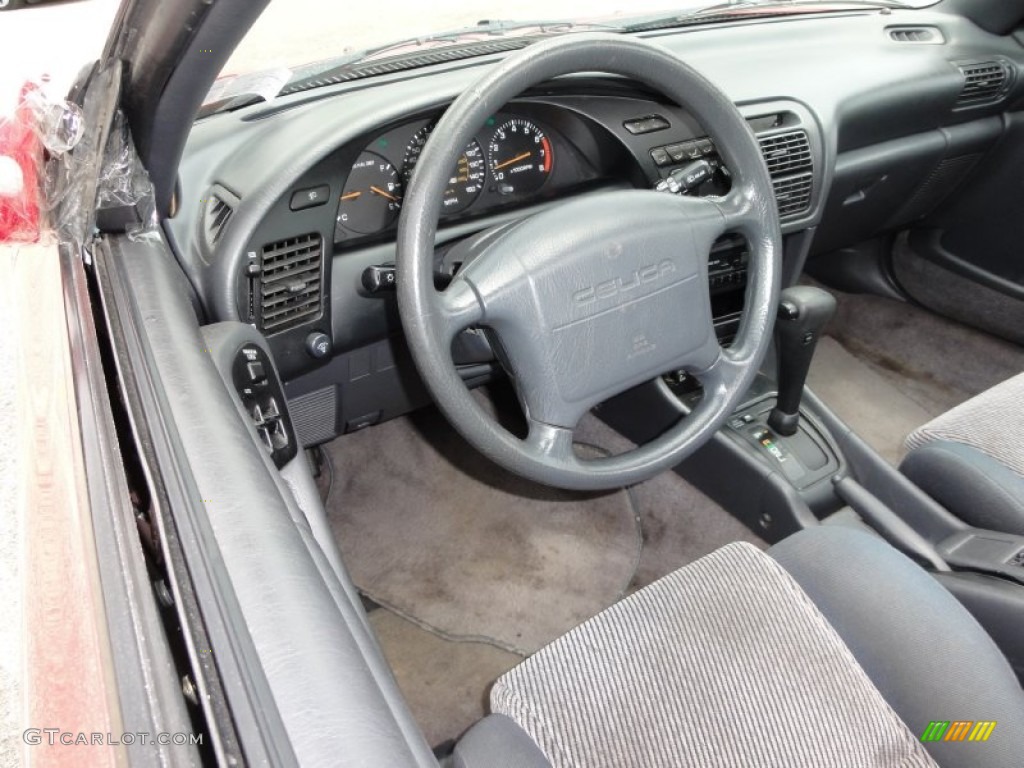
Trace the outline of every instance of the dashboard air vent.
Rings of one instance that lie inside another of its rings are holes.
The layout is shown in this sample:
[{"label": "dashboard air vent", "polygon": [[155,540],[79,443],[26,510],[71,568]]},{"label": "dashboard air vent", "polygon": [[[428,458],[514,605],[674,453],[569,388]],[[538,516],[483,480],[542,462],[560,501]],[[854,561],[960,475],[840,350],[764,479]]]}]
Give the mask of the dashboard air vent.
[{"label": "dashboard air vent", "polygon": [[807,133],[801,129],[759,137],[759,141],[773,184],[781,218],[792,217],[805,213],[810,207],[813,178],[813,162]]},{"label": "dashboard air vent", "polygon": [[904,27],[892,27],[888,29],[888,33],[891,40],[901,43],[911,43],[940,45],[945,43],[945,39],[941,32],[938,28],[929,26],[906,26]]},{"label": "dashboard air vent", "polygon": [[261,254],[259,285],[259,326],[264,332],[273,333],[285,330],[315,319],[321,314],[322,299],[323,245],[321,236],[315,233],[267,244],[263,248]]},{"label": "dashboard air vent", "polygon": [[773,181],[780,217],[784,218],[806,212],[810,204],[812,185],[812,175],[809,173]]},{"label": "dashboard air vent", "polygon": [[967,107],[993,103],[1005,95],[1009,82],[1009,73],[1005,64],[998,61],[983,61],[985,62],[962,63],[956,65],[964,77],[964,83],[957,101],[957,107]]}]

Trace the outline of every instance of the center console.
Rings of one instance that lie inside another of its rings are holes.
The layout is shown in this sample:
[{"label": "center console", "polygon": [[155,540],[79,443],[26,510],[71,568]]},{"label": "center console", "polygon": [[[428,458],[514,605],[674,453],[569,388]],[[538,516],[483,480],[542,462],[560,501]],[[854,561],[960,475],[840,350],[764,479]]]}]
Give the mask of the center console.
[{"label": "center console", "polygon": [[[938,504],[863,441],[804,385],[817,340],[835,308],[832,297],[820,289],[801,285],[782,291],[773,350],[742,404],[715,437],[674,470],[771,544],[801,529],[822,524],[851,525],[879,536],[929,570],[976,618],[997,643],[1024,683],[1024,636],[1018,631],[1024,618],[1024,537],[972,528]],[[638,444],[652,440],[693,410],[704,396],[696,380],[680,372],[640,386],[603,404],[596,412],[605,422]],[[736,274],[734,263],[726,257],[719,274]],[[720,330],[726,325],[716,312],[716,325],[725,344],[732,338]],[[731,296],[728,280],[718,296]]]}]

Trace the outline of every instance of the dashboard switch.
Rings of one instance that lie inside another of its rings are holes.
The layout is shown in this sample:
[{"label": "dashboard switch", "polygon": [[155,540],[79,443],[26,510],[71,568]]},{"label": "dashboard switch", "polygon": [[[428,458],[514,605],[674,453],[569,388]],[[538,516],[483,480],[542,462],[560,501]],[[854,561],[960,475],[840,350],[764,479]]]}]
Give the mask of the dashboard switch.
[{"label": "dashboard switch", "polygon": [[666,129],[670,127],[669,121],[659,115],[653,115],[642,118],[626,121],[623,125],[629,133],[636,135],[650,133]]},{"label": "dashboard switch", "polygon": [[253,384],[257,384],[258,385],[266,381],[266,376],[265,369],[262,362],[258,361],[247,362],[247,370],[249,378]]},{"label": "dashboard switch", "polygon": [[674,162],[681,162],[688,157],[688,148],[686,144],[674,144],[666,147],[665,148]]},{"label": "dashboard switch", "polygon": [[327,357],[331,352],[332,344],[329,336],[322,332],[314,331],[308,335],[305,341],[305,346],[307,351],[310,356],[316,359],[321,359]]},{"label": "dashboard switch", "polygon": [[373,294],[385,291],[394,291],[396,286],[396,277],[395,266],[391,264],[369,266],[366,270],[364,270],[361,280],[363,288],[369,293]]},{"label": "dashboard switch", "polygon": [[659,147],[651,150],[650,153],[651,157],[657,166],[661,167],[673,164],[672,163],[672,158],[666,150],[665,148]]},{"label": "dashboard switch", "polygon": [[327,185],[319,185],[321,186],[298,190],[293,193],[290,203],[290,209],[293,211],[298,211],[326,204],[330,197],[330,187]]}]

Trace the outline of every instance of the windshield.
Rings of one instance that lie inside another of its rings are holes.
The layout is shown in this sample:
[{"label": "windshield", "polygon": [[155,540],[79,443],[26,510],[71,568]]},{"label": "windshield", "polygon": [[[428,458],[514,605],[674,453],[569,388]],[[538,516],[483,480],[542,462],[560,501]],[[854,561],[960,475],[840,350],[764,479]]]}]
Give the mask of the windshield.
[{"label": "windshield", "polygon": [[[484,23],[479,36],[485,38],[505,35],[556,34],[575,31],[620,30],[642,20],[682,18],[707,11],[712,15],[762,10],[761,6],[770,6],[789,12],[847,5],[840,0],[800,0],[785,2],[762,0],[726,3],[706,0],[501,0],[484,4],[470,0],[442,0],[433,3],[422,0],[391,0],[387,3],[362,2],[340,3],[336,0],[279,0],[270,4],[236,50],[221,73],[222,78],[259,72],[270,73],[270,77],[248,83],[250,92],[272,92],[288,80],[289,71],[306,64],[345,57],[359,59],[359,54],[400,42],[466,29]],[[923,7],[938,0],[879,1],[877,5]],[[473,38],[446,39],[422,41],[421,45],[440,46]],[[404,53],[417,46],[414,42],[378,53]],[[557,22],[574,22],[574,26],[543,26]],[[872,5],[860,0],[852,4]],[[529,27],[528,21],[543,25]]]}]

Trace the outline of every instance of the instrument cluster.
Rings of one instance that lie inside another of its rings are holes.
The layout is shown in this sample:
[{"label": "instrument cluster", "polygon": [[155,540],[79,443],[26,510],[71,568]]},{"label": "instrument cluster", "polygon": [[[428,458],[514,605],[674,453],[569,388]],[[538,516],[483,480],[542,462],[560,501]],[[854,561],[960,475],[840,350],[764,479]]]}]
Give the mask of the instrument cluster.
[{"label": "instrument cluster", "polygon": [[[442,204],[442,219],[507,205],[528,202],[557,185],[550,184],[566,145],[551,130],[531,116],[511,113],[500,113],[491,117],[468,144],[452,169]],[[336,222],[335,241],[340,243],[389,231],[396,226],[406,188],[424,147],[437,122],[432,119],[418,121],[395,128],[377,137],[361,151],[349,170],[339,201]]]}]

